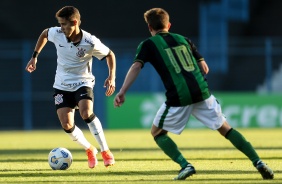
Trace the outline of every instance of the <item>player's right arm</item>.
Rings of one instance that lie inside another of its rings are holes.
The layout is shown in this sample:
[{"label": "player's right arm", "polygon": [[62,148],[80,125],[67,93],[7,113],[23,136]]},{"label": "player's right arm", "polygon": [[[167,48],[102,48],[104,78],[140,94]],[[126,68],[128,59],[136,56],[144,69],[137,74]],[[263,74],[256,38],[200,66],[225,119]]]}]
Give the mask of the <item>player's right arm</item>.
[{"label": "player's right arm", "polygon": [[37,59],[37,57],[43,48],[46,44],[48,40],[48,29],[45,29],[41,34],[38,39],[37,43],[35,47],[34,52],[31,59],[30,60],[27,64],[26,68],[24,69],[27,71],[31,73],[31,72],[35,71],[36,67]]}]

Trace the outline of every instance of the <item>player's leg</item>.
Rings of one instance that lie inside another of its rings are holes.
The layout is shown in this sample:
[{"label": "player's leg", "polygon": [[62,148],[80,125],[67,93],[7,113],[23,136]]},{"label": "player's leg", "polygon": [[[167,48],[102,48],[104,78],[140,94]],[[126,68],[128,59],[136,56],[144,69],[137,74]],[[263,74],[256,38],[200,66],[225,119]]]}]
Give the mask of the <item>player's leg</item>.
[{"label": "player's leg", "polygon": [[231,142],[234,146],[248,157],[252,162],[255,166],[260,159],[258,155],[253,147],[245,138],[241,133],[231,127],[227,122],[228,121],[224,121],[223,125],[218,129],[219,133]]},{"label": "player's leg", "polygon": [[257,153],[253,147],[250,142],[249,143],[241,133],[234,129],[225,121],[221,127],[218,130],[220,133],[222,135],[227,139],[239,150],[243,153],[251,160],[253,164],[261,174],[264,180],[265,179],[273,179],[274,175],[273,171],[263,162],[262,162]]},{"label": "player's leg", "polygon": [[94,168],[98,163],[96,156],[97,152],[98,152],[96,148],[95,148],[88,142],[83,133],[74,123],[74,110],[70,108],[65,107],[57,110],[57,113],[62,126],[65,131],[70,137],[71,139],[83,147],[86,151],[86,153],[88,157],[88,164],[90,168]]},{"label": "player's leg", "polygon": [[[78,90],[76,95],[78,100],[79,111],[82,118],[87,124],[92,135],[94,136],[100,147],[102,156],[103,158],[104,164],[106,167],[114,165],[115,161],[114,157],[110,150],[109,149],[104,133],[102,125],[100,121],[93,111],[93,92],[91,88],[87,88],[83,87]],[[81,97],[81,94],[85,94],[83,95]]]},{"label": "player's leg", "polygon": [[186,167],[188,163],[179,150],[175,142],[167,135],[167,131],[158,128],[154,125],[152,125],[151,132],[152,136],[153,136],[156,143],[164,152],[167,156],[168,156],[175,162],[179,164],[181,168]]},{"label": "player's leg", "polygon": [[75,102],[73,97],[73,94],[59,90],[55,89],[55,93],[54,95],[57,112],[58,117],[61,123],[61,125],[65,132],[69,135],[71,139],[84,148],[88,157],[88,164],[90,168],[94,168],[98,163],[96,156],[97,152],[97,149],[92,146],[87,140],[84,135],[82,131],[75,125],[74,120],[74,113]]},{"label": "player's leg", "polygon": [[109,149],[100,120],[95,115],[92,110],[92,113],[87,110],[88,108],[89,107],[93,105],[92,101],[88,100],[81,100],[79,103],[79,107],[81,115],[84,120],[87,124],[92,135],[94,136],[100,147],[102,156],[103,158],[104,164],[106,167],[114,165],[115,162],[114,157],[110,150]]},{"label": "player's leg", "polygon": [[[226,119],[222,113],[221,111],[221,107],[217,100],[212,95],[211,97],[203,102],[195,104],[192,114],[205,125],[214,130],[218,130],[220,134],[230,141],[235,147],[243,153],[251,160],[253,164],[258,170],[262,175],[264,179],[271,179],[273,178],[273,174],[272,170],[261,161],[257,153],[253,147],[250,142],[249,143],[241,133],[234,129],[227,123]],[[259,169],[262,168],[264,169]]]},{"label": "player's leg", "polygon": [[[172,160],[180,165],[181,169],[178,176],[174,179],[177,180],[183,180],[192,175],[196,173],[196,172],[193,166],[184,158],[182,154],[179,150],[176,144],[167,134],[168,131],[173,133],[180,134],[183,130],[185,127],[187,120],[188,122],[187,114],[189,117],[189,113],[186,111],[181,110],[181,108],[171,107],[166,106],[166,104],[162,104],[162,105],[157,113],[153,124],[151,129],[151,133],[154,138],[154,139],[157,144],[163,151],[166,155],[172,159]],[[174,108],[174,110],[172,111],[168,108]],[[178,121],[180,122],[173,121],[176,119],[180,120]],[[175,114],[171,112],[177,112],[176,114]]]}]

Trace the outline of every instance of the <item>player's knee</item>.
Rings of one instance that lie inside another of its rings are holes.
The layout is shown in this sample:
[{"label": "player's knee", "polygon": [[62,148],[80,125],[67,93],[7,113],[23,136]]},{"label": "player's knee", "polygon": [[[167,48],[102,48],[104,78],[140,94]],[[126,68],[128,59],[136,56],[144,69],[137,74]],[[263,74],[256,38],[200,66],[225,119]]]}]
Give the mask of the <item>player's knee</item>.
[{"label": "player's knee", "polygon": [[61,125],[64,130],[69,130],[74,127],[74,123],[71,122],[67,120],[65,121],[61,121]]},{"label": "player's knee", "polygon": [[92,113],[92,114],[87,116],[84,118],[82,119],[87,123],[88,123],[92,122],[95,118],[96,117],[94,113]]},{"label": "player's knee", "polygon": [[226,139],[228,139],[228,135],[231,134],[229,133],[235,129],[231,128],[223,135]]},{"label": "player's knee", "polygon": [[157,127],[153,125],[151,129],[151,134],[154,138],[155,137],[162,134],[167,134],[167,131]]},{"label": "player's knee", "polygon": [[72,133],[74,131],[75,127],[75,125],[74,125],[70,128],[68,127],[64,128],[63,126],[64,131],[67,133]]}]

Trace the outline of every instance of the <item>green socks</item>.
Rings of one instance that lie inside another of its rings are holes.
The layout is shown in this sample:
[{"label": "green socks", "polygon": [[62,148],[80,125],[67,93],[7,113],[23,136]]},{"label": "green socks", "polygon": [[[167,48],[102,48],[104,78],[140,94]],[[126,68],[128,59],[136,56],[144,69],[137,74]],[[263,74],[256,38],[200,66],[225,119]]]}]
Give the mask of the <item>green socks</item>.
[{"label": "green socks", "polygon": [[174,141],[166,134],[161,134],[163,135],[156,136],[154,139],[158,146],[163,150],[165,154],[171,158],[174,162],[178,163],[181,167],[182,168],[186,167],[188,164],[187,160],[183,157]]},{"label": "green socks", "polygon": [[[174,162],[178,163],[181,167],[181,168],[185,167],[189,164],[185,158],[183,156],[178,149],[178,148],[174,141],[166,134],[165,134],[160,135],[155,137],[155,141],[159,147],[163,150],[165,154],[171,158]],[[243,135],[234,129],[231,129],[227,134],[225,137],[239,150],[247,156],[252,162],[254,166],[256,165],[257,161],[261,160],[251,144],[243,137]]]},{"label": "green socks", "polygon": [[247,156],[252,162],[254,166],[260,159],[258,155],[251,144],[243,137],[243,135],[234,129],[231,129],[226,135],[225,137],[239,150]]}]

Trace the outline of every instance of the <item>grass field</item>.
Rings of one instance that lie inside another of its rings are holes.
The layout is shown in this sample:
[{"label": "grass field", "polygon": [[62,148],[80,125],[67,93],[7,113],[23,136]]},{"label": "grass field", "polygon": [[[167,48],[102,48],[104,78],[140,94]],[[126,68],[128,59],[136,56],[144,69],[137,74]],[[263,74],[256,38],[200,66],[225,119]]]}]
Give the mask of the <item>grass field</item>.
[{"label": "grass field", "polygon": [[[249,184],[272,183],[278,183],[282,184],[282,129],[239,129],[253,145],[263,160],[274,170],[275,176],[274,180],[263,180],[251,163],[242,153],[233,148],[231,144],[226,139],[221,137],[217,132],[206,129],[198,130],[186,130],[179,136],[170,134],[177,144],[185,157],[195,166],[197,173],[184,181],[175,181],[171,180],[178,174],[179,166],[168,158],[157,146],[151,137],[149,130],[109,130],[105,131],[108,143],[115,156],[116,162],[115,166],[109,168],[105,168],[101,159],[101,155],[98,155],[99,163],[97,167],[93,169],[88,168],[85,152],[62,131],[0,131],[0,183],[96,183],[126,183],[130,184],[135,183],[142,183],[146,184],[155,183],[176,183],[183,182],[195,184],[227,184],[232,183]],[[51,149],[56,147],[64,147],[70,150],[73,156],[73,163],[69,169],[64,171],[53,171],[49,166],[47,160],[48,155]],[[96,142],[89,132],[89,130],[84,130],[85,135],[92,144],[98,147]]]}]

